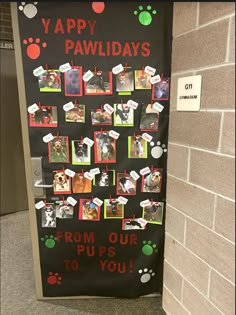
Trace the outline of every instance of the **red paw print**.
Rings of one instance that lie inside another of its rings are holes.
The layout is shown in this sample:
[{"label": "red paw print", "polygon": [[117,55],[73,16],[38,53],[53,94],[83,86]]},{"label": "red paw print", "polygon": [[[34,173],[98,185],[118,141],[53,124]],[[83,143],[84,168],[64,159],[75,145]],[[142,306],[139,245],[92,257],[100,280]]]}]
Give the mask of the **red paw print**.
[{"label": "red paw print", "polygon": [[57,284],[61,284],[61,281],[62,277],[58,275],[60,274],[57,273],[49,272],[49,274],[47,280],[48,284],[52,285]]},{"label": "red paw print", "polygon": [[[40,42],[40,39],[38,38],[35,39],[35,44],[33,38],[28,38],[28,40],[24,39],[23,42],[23,44],[28,45],[27,50],[27,54],[29,58],[33,59],[37,59],[40,55],[41,51],[41,47],[39,46]],[[42,43],[42,47],[44,48],[48,45],[45,43],[46,42]]]}]

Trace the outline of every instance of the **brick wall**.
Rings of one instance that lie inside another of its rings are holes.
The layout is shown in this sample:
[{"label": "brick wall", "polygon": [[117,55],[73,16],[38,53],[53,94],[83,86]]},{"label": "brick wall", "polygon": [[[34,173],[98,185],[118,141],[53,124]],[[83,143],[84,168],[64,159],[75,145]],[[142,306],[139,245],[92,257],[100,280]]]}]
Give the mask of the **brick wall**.
[{"label": "brick wall", "polygon": [[4,3],[0,3],[0,39],[2,40],[13,41],[12,24],[11,20],[10,3],[6,3],[2,2]]},{"label": "brick wall", "polygon": [[[235,307],[234,303],[235,277],[234,271],[235,241],[234,233],[235,215],[234,175],[235,171],[234,161],[235,151],[234,139],[235,135],[235,91],[234,87],[235,79],[235,4],[228,2],[176,2],[174,8],[171,94],[171,105],[169,135],[166,228],[163,306],[167,314],[176,315],[188,314],[215,315],[222,314],[233,315]],[[201,108],[200,112],[176,112],[177,86],[178,78],[197,74],[202,74],[202,87]]]}]

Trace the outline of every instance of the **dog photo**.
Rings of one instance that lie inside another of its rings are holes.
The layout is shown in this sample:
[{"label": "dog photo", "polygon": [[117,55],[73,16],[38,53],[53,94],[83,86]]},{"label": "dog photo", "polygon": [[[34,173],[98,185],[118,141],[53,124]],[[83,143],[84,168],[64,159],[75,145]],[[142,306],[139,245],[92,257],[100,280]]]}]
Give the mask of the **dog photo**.
[{"label": "dog photo", "polygon": [[149,174],[145,175],[142,176],[142,181],[141,192],[159,193],[161,192],[162,180],[162,169],[158,168],[154,168]]},{"label": "dog photo", "polygon": [[60,219],[72,219],[73,217],[74,211],[74,207],[71,205],[66,201],[58,201],[60,202],[56,202],[56,217]]},{"label": "dog photo", "polygon": [[29,123],[30,127],[56,127],[58,126],[57,107],[55,106],[39,106],[39,109],[35,112],[33,114],[29,114]]},{"label": "dog photo", "polygon": [[148,142],[139,135],[134,135],[136,136],[128,136],[128,158],[135,158],[137,159],[142,158],[146,159],[148,156],[147,143]]},{"label": "dog photo", "polygon": [[134,75],[131,67],[128,67],[122,72],[116,75],[116,91],[119,92],[130,92],[134,91]]},{"label": "dog photo", "polygon": [[134,125],[134,109],[130,107],[126,104],[115,104],[114,107],[114,126],[127,127],[133,127]]},{"label": "dog photo", "polygon": [[78,66],[79,67],[71,67],[73,68],[69,70],[64,73],[64,82],[65,96],[82,96],[82,67]]},{"label": "dog photo", "polygon": [[164,78],[159,82],[157,83],[152,86],[152,99],[155,100],[168,100],[169,98],[169,83],[170,79],[168,78]]},{"label": "dog photo", "polygon": [[142,104],[141,108],[140,127],[139,127],[141,131],[147,131],[151,132],[158,131],[159,123],[159,112],[155,109],[153,108],[152,104]]},{"label": "dog photo", "polygon": [[109,136],[107,132],[94,132],[94,162],[97,163],[116,163],[116,140],[113,138]]},{"label": "dog photo", "polygon": [[164,207],[164,203],[162,202],[152,202],[152,204],[143,208],[143,213],[142,217],[149,223],[158,224],[162,225]]},{"label": "dog photo", "polygon": [[135,89],[138,90],[151,90],[151,83],[150,81],[151,75],[144,72],[144,70],[135,70]]},{"label": "dog photo", "polygon": [[79,104],[77,105],[75,105],[75,107],[71,109],[70,110],[65,112],[65,121],[68,122],[85,123],[85,105]]},{"label": "dog photo", "polygon": [[75,165],[90,165],[91,163],[91,148],[81,140],[72,140],[72,164]]},{"label": "dog photo", "polygon": [[88,82],[84,82],[84,94],[87,95],[111,95],[112,93],[112,72],[104,72],[100,70],[95,73],[94,71],[94,75]]},{"label": "dog photo", "polygon": [[56,228],[56,209],[54,204],[50,204],[50,203],[44,206],[41,211],[42,218],[42,222],[41,226],[43,227],[52,228]]},{"label": "dog photo", "polygon": [[118,202],[119,201],[115,198],[111,198],[109,199],[105,199],[104,202],[104,218],[107,219],[112,218],[114,219],[119,218],[119,219],[124,217],[124,205]]},{"label": "dog photo", "polygon": [[48,149],[49,163],[70,163],[69,150],[68,136],[55,136],[53,140],[48,143]]},{"label": "dog photo", "polygon": [[83,174],[81,173],[76,173],[74,177],[72,179],[72,187],[73,193],[91,193],[92,189],[91,181],[89,179],[85,178]]},{"label": "dog photo", "polygon": [[119,195],[136,195],[136,189],[137,183],[129,174],[123,173],[117,173],[117,177],[116,194]]},{"label": "dog photo", "polygon": [[146,225],[140,223],[138,219],[129,218],[131,219],[129,219],[127,218],[122,220],[122,230],[142,230],[146,229]]},{"label": "dog photo", "polygon": [[91,199],[80,199],[79,209],[78,218],[80,220],[86,220],[99,221],[100,219],[100,207],[95,204]]},{"label": "dog photo", "polygon": [[99,109],[91,110],[91,118],[92,126],[97,126],[112,125],[112,115],[107,112],[101,108],[97,108]]},{"label": "dog photo", "polygon": [[59,70],[47,70],[49,71],[44,71],[40,76],[39,74],[38,80],[40,92],[61,92],[61,74]]},{"label": "dog photo", "polygon": [[55,172],[54,170],[53,188],[54,194],[71,194],[71,181],[70,177],[69,177],[65,174],[63,170],[56,170]]},{"label": "dog photo", "polygon": [[115,170],[110,170],[106,171],[102,171],[101,173],[95,175],[94,179],[93,180],[93,184],[94,186],[103,187],[108,187],[115,186]]}]

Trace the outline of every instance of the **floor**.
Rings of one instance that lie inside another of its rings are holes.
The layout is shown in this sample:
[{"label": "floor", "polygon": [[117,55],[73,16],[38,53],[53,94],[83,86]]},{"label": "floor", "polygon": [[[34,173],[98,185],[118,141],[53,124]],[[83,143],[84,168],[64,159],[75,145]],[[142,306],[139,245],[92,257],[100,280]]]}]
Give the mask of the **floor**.
[{"label": "floor", "polygon": [[152,297],[133,299],[101,299],[79,300],[61,300],[37,301],[35,298],[34,277],[32,269],[32,256],[29,226],[28,211],[22,211],[0,217],[1,231],[1,315],[55,315],[111,315],[165,315],[165,313],[161,308],[161,297]]}]

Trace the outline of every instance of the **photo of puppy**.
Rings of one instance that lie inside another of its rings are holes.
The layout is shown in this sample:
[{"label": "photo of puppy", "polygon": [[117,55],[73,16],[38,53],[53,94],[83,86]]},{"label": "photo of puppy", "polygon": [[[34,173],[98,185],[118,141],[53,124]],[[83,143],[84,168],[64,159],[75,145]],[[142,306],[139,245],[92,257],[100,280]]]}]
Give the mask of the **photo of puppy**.
[{"label": "photo of puppy", "polygon": [[59,203],[56,206],[56,217],[62,219],[69,219],[73,218],[74,209],[75,208],[66,201],[60,201],[55,203]]},{"label": "photo of puppy", "polygon": [[100,70],[95,73],[94,71],[94,75],[88,82],[84,82],[84,94],[87,95],[111,95],[112,93],[112,72],[104,72]]},{"label": "photo of puppy", "polygon": [[134,125],[134,110],[126,104],[115,104],[114,107],[114,126],[129,127]]},{"label": "photo of puppy", "polygon": [[158,224],[162,225],[164,207],[164,203],[162,202],[152,202],[152,204],[143,208],[143,213],[142,217],[149,223]]},{"label": "photo of puppy", "polygon": [[91,148],[81,140],[72,140],[72,164],[75,165],[90,165],[91,163]]},{"label": "photo of puppy", "polygon": [[38,80],[40,91],[41,92],[61,92],[61,74],[59,70],[48,70],[39,75]]},{"label": "photo of puppy", "polygon": [[70,177],[69,177],[65,174],[63,170],[57,170],[53,172],[55,173],[54,174],[53,187],[54,194],[70,194],[71,192],[71,181]]},{"label": "photo of puppy", "polygon": [[136,195],[136,187],[137,183],[136,182],[129,174],[121,173],[117,173],[117,179],[116,194],[119,195]]},{"label": "photo of puppy", "polygon": [[76,104],[74,108],[70,109],[70,110],[65,112],[65,121],[68,122],[85,123],[85,105],[80,104]]},{"label": "photo of puppy", "polygon": [[97,108],[99,109],[93,110],[91,112],[91,117],[92,125],[95,126],[112,125],[112,115],[108,113],[102,109],[101,108]]},{"label": "photo of puppy", "polygon": [[112,198],[110,199],[105,199],[104,202],[104,217],[105,219],[112,218],[116,219],[117,218],[123,218],[124,216],[124,205],[120,204],[116,198]]},{"label": "photo of puppy", "polygon": [[79,67],[71,67],[73,68],[69,70],[64,73],[64,80],[65,96],[82,96],[82,67],[78,66]]},{"label": "photo of puppy", "polygon": [[91,187],[91,181],[89,179],[85,178],[83,174],[81,173],[76,173],[74,177],[72,179],[72,187],[73,193],[91,193],[92,188]]},{"label": "photo of puppy", "polygon": [[100,219],[100,207],[93,203],[94,202],[90,199],[80,199],[79,209],[78,218],[80,220],[84,220],[99,221]]},{"label": "photo of puppy", "polygon": [[46,204],[45,207],[42,208],[41,212],[42,218],[42,222],[41,226],[44,227],[52,228],[56,228],[56,212],[55,205],[53,204]]},{"label": "photo of puppy", "polygon": [[70,161],[69,154],[69,150],[68,137],[66,136],[55,136],[53,140],[48,143],[48,152],[49,162],[52,163],[69,163]]},{"label": "photo of puppy", "polygon": [[119,92],[130,92],[134,91],[134,75],[131,67],[128,67],[122,72],[116,75],[116,91]]},{"label": "photo of puppy", "polygon": [[135,89],[138,90],[151,90],[151,83],[150,81],[151,75],[144,72],[144,70],[135,70]]},{"label": "photo of puppy", "polygon": [[55,106],[39,106],[39,108],[35,113],[31,114],[29,114],[29,123],[30,127],[57,127],[58,123],[57,118],[57,107]]},{"label": "photo of puppy", "polygon": [[100,173],[95,175],[94,179],[93,180],[93,184],[94,186],[103,187],[107,187],[114,186],[115,184],[115,170],[109,170],[107,171],[103,171]]},{"label": "photo of puppy", "polygon": [[149,174],[142,176],[142,185],[141,190],[142,192],[159,193],[161,192],[162,178],[162,169],[158,168],[154,168]]},{"label": "photo of puppy", "polygon": [[134,135],[136,136],[128,136],[128,158],[147,158],[147,153],[148,155],[147,148],[147,141],[144,139],[139,135]]},{"label": "photo of puppy", "polygon": [[97,163],[116,163],[116,140],[113,138],[109,136],[107,132],[94,132],[94,162]]},{"label": "photo of puppy", "polygon": [[139,222],[139,219],[135,219],[131,218],[129,219],[123,219],[122,222],[122,230],[142,230],[146,229],[146,225],[143,224]]},{"label": "photo of puppy", "polygon": [[142,104],[141,110],[140,127],[139,127],[141,131],[150,131],[148,132],[158,131],[159,123],[159,112],[153,108],[152,104]]},{"label": "photo of puppy", "polygon": [[167,100],[169,99],[169,95],[170,85],[169,87],[170,78],[164,78],[159,82],[157,83],[152,86],[152,99],[155,100]]}]

